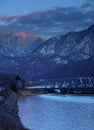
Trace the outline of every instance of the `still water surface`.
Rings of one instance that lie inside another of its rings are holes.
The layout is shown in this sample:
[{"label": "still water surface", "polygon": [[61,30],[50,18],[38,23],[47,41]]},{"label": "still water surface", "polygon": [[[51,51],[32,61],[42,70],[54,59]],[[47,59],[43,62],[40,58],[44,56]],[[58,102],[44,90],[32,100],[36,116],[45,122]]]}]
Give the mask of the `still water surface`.
[{"label": "still water surface", "polygon": [[19,115],[23,125],[31,130],[94,130],[94,97],[92,96],[71,96],[65,95],[67,96],[57,95],[38,95],[36,96],[32,96],[20,97],[18,102],[19,110]]}]

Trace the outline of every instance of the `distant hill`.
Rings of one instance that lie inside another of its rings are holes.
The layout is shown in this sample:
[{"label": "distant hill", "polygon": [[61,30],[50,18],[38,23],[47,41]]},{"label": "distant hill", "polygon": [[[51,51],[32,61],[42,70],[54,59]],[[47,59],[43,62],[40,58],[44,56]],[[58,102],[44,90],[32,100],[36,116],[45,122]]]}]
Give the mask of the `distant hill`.
[{"label": "distant hill", "polygon": [[86,60],[82,60],[73,62],[71,62],[65,65],[61,65],[57,67],[56,68],[51,70],[48,72],[44,74],[39,77],[36,77],[36,79],[44,79],[42,78],[49,79],[60,79],[64,78],[77,77],[87,77],[91,76],[89,77],[94,77],[94,57],[90,58]]}]

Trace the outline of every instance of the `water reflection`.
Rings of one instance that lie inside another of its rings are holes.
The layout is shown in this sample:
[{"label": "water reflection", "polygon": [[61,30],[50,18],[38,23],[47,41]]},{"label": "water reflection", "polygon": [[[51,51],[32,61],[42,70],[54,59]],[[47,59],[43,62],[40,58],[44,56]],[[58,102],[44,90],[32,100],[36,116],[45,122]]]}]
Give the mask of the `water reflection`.
[{"label": "water reflection", "polygon": [[94,98],[89,96],[90,97],[84,96],[85,97],[79,96],[64,96],[46,95],[37,95],[39,96],[34,96],[20,97],[19,100],[18,105],[19,103],[19,115],[24,126],[33,130],[94,130]]}]

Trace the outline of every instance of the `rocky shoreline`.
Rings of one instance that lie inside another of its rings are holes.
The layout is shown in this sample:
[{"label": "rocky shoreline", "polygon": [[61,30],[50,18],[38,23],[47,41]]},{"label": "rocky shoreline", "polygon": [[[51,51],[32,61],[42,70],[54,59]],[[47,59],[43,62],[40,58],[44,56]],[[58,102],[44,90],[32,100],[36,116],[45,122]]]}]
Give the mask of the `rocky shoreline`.
[{"label": "rocky shoreline", "polygon": [[22,125],[20,120],[18,116],[18,107],[17,103],[18,97],[17,93],[16,93],[10,89],[7,89],[0,91],[0,130],[29,130],[23,127],[25,126]]}]

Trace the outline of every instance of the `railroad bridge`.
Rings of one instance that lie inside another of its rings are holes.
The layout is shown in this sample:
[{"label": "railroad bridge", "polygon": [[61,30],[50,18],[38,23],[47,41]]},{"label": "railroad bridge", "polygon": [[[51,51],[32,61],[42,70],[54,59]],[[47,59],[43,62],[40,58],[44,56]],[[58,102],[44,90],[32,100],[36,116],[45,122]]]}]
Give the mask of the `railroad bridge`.
[{"label": "railroad bridge", "polygon": [[[64,94],[94,94],[94,77],[79,77],[75,78],[71,78],[55,79],[43,79],[36,83],[35,81],[34,85],[28,86],[24,88],[18,90],[20,94],[20,92],[22,93],[37,94],[41,93],[39,94],[46,93],[54,93],[58,92]],[[38,82],[38,86],[37,84]],[[40,82],[41,81],[43,82]]]},{"label": "railroad bridge", "polygon": [[45,80],[46,84],[45,86],[45,90],[49,91],[53,91],[53,92],[58,90],[62,93],[91,93],[89,94],[94,93],[94,77],[80,77],[78,78],[71,78],[57,79],[49,79]]}]

